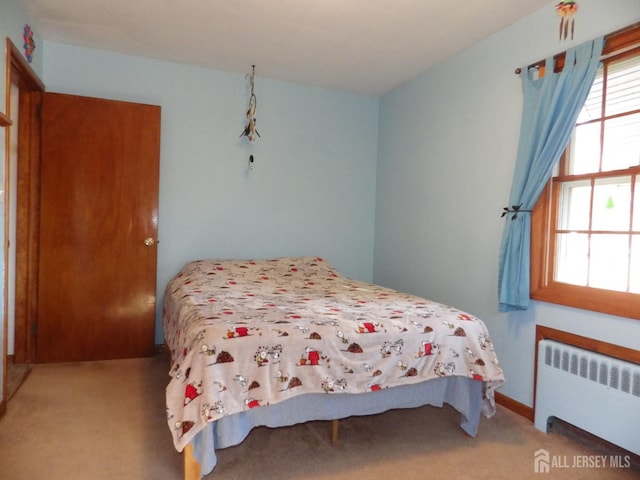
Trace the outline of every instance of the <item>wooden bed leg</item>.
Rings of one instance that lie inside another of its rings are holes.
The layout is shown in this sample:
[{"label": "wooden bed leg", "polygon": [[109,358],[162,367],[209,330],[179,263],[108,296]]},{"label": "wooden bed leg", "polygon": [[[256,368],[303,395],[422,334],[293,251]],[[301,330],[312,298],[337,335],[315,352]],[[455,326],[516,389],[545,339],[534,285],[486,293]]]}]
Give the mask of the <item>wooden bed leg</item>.
[{"label": "wooden bed leg", "polygon": [[195,459],[194,454],[194,449],[193,445],[189,444],[185,446],[183,453],[184,471],[184,480],[200,480],[201,476],[200,477],[201,468],[199,462]]},{"label": "wooden bed leg", "polygon": [[331,421],[330,436],[330,440],[332,444],[337,444],[338,440],[338,432],[339,422],[337,419]]}]

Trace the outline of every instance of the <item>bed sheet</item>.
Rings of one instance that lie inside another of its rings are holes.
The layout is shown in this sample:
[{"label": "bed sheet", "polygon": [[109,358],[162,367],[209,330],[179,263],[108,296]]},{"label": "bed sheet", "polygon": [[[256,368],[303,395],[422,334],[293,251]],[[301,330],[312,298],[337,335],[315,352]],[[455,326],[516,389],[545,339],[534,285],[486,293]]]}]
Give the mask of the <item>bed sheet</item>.
[{"label": "bed sheet", "polygon": [[[308,394],[295,397],[267,408],[249,410],[233,415],[224,417],[206,426],[191,441],[194,447],[194,456],[200,465],[202,477],[209,474],[217,464],[217,450],[238,445],[248,436],[252,429],[259,426],[276,427],[289,426],[309,421],[342,419],[353,416],[372,415],[395,409],[414,408],[426,405],[441,407],[446,403],[456,409],[461,415],[460,427],[471,436],[475,436],[480,422],[484,388],[482,383],[462,376],[448,376],[412,385],[407,385],[365,394],[328,396],[323,394]],[[429,429],[429,425],[425,425],[425,429]]]}]

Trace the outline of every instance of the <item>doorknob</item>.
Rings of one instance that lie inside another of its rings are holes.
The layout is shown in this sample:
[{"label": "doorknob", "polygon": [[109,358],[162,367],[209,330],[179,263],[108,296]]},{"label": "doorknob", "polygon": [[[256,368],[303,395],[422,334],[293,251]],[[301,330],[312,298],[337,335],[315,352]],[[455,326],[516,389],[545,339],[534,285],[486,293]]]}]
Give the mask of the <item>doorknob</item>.
[{"label": "doorknob", "polygon": [[146,237],[144,241],[145,246],[152,246],[156,243],[153,238],[149,237]]}]

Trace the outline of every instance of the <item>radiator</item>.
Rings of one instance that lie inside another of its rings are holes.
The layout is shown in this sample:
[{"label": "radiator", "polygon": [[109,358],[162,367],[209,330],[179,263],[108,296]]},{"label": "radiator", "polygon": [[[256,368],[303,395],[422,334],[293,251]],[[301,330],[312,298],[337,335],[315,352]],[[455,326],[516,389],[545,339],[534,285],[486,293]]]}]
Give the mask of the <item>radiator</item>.
[{"label": "radiator", "polygon": [[541,340],[538,344],[538,356],[535,411],[535,427],[547,433],[550,417],[555,417],[636,454],[640,454],[640,365],[628,362],[551,340]]}]

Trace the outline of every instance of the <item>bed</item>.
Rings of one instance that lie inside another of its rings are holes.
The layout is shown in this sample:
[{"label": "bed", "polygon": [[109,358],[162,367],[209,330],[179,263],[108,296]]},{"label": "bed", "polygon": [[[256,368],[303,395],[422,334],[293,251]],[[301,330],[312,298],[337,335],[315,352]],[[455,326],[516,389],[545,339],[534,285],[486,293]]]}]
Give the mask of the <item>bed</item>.
[{"label": "bed", "polygon": [[199,260],[188,263],[167,285],[163,307],[163,322],[166,344],[171,354],[170,380],[166,390],[167,420],[176,450],[186,450],[185,470],[199,469],[195,477],[211,473],[217,462],[215,450],[239,444],[256,425],[276,427],[314,420],[331,420],[335,440],[338,419],[384,412],[388,409],[450,404],[461,414],[461,429],[475,437],[482,412],[489,418],[495,411],[494,391],[505,381],[486,325],[473,315],[433,301],[343,276],[330,263],[319,257],[288,257],[262,260]]}]

